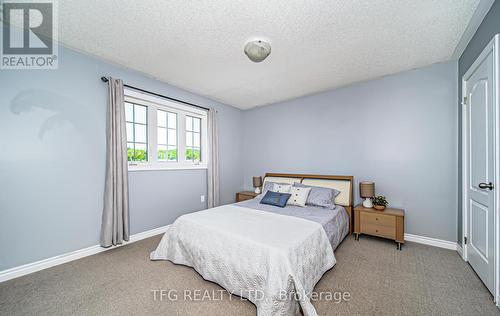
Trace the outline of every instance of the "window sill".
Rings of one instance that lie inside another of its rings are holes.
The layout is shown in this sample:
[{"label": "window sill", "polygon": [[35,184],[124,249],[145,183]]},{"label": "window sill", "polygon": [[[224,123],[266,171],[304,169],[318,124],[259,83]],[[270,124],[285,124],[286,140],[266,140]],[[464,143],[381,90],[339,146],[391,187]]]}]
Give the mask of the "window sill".
[{"label": "window sill", "polygon": [[203,164],[191,165],[172,165],[168,166],[154,165],[138,165],[128,166],[128,171],[130,172],[145,171],[166,171],[185,170],[189,170],[208,169],[208,165],[201,163]]}]

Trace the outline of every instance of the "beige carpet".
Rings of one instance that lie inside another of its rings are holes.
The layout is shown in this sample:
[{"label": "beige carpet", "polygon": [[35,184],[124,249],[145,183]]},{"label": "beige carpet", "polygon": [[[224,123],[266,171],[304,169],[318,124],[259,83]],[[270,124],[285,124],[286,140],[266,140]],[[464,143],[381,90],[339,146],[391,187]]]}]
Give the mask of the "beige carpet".
[{"label": "beige carpet", "polygon": [[[249,302],[226,294],[221,298],[218,285],[206,281],[191,268],[175,265],[169,262],[152,262],[148,260],[149,253],[159,243],[160,235],[142,241],[6,282],[0,284],[0,315],[221,315],[256,315],[255,306]],[[362,237],[358,243],[352,237],[346,239],[336,252],[337,265],[325,274],[315,288],[315,292],[350,292],[351,300],[338,303],[322,300],[313,303],[319,315],[499,315],[499,311],[495,306],[489,293],[469,266],[453,251],[408,242],[401,251],[397,251],[394,243],[376,238]],[[209,301],[207,295],[204,301],[170,301],[167,297],[154,299],[154,290],[161,290],[167,296],[169,289],[172,296],[176,293],[179,299],[183,297],[184,290],[199,290],[200,297],[207,293],[215,301]]]}]

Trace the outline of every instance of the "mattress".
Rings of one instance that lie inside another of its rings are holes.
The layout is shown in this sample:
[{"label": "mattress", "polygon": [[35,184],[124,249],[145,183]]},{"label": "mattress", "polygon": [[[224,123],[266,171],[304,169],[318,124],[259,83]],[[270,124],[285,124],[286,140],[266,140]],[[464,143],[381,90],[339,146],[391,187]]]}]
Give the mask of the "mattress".
[{"label": "mattress", "polygon": [[319,207],[309,206],[304,207],[289,205],[283,208],[265,204],[260,204],[261,197],[259,196],[253,199],[248,200],[233,204],[233,205],[243,207],[285,215],[292,216],[312,221],[319,223],[324,229],[334,251],[343,239],[348,235],[349,229],[349,218],[346,209],[342,206],[338,205],[333,209],[328,209]]}]

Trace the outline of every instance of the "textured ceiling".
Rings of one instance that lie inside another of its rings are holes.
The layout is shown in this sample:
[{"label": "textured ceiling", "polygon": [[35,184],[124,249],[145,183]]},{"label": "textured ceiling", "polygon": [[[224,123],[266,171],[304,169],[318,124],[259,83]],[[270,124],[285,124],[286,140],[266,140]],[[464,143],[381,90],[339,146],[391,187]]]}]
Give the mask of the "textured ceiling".
[{"label": "textured ceiling", "polygon": [[[160,80],[210,98],[244,109],[277,102],[385,75],[449,60],[480,0],[346,0],[342,1],[272,0],[237,1],[233,0],[182,0],[172,1],[150,0],[146,1],[130,0],[67,0],[59,2],[59,39],[63,44],[148,74]],[[251,63],[242,51],[245,41],[256,38],[268,39],[272,45],[272,54],[262,63]]]}]

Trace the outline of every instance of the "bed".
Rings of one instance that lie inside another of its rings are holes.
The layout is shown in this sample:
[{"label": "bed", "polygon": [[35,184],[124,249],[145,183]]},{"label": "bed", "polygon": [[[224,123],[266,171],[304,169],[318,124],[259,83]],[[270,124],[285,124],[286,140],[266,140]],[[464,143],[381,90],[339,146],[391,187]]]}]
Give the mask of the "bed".
[{"label": "bed", "polygon": [[281,208],[260,204],[261,196],[243,202],[226,205],[181,216],[172,224],[162,238],[156,250],[151,253],[151,260],[167,260],[192,267],[207,280],[217,283],[231,293],[246,298],[257,306],[257,315],[296,315],[301,308],[304,315],[318,315],[309,299],[314,287],[326,271],[332,268],[336,262],[334,250],[352,230],[352,190],[353,176],[335,176],[267,173],[263,182],[290,183],[298,182],[307,185],[333,188],[341,192],[335,199],[336,208],[331,210],[312,207],[296,207],[288,206]]}]

